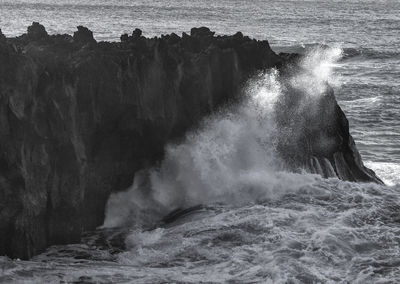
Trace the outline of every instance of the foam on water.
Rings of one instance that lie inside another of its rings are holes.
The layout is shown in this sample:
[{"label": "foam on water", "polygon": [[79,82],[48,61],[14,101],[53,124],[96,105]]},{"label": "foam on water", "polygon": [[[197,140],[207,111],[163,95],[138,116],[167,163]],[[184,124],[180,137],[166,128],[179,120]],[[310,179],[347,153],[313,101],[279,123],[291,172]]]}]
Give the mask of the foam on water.
[{"label": "foam on water", "polygon": [[400,281],[399,259],[400,249],[400,222],[398,216],[400,208],[400,188],[379,186],[374,184],[359,184],[315,177],[313,184],[303,186],[262,201],[241,206],[214,204],[165,226],[148,231],[132,229],[126,241],[129,249],[116,255],[112,262],[107,251],[85,245],[71,245],[51,248],[44,254],[28,262],[16,261],[0,258],[0,265],[3,269],[0,281],[19,283],[28,280],[36,283],[65,281],[69,282],[78,281],[89,283],[131,282],[138,283],[173,283],[177,282],[194,283],[204,282],[217,283],[227,282],[242,283],[260,282],[270,283],[396,283]]},{"label": "foam on water", "polygon": [[[398,110],[400,96],[399,87],[399,1],[285,1],[166,1],[152,1],[64,1],[5,0],[0,3],[0,27],[7,36],[20,35],[33,20],[44,23],[50,33],[73,33],[76,25],[82,24],[92,29],[97,40],[118,40],[121,33],[129,33],[136,27],[143,28],[145,35],[187,31],[193,26],[206,25],[222,34],[232,34],[239,30],[248,35],[261,39],[267,38],[273,46],[280,45],[290,52],[307,49],[309,45],[300,43],[342,43],[345,47],[345,57],[337,63],[338,50],[324,56],[334,60],[325,60],[321,66],[320,56],[309,56],[308,60],[315,76],[337,87],[335,93],[350,122],[350,127],[366,164],[377,172],[389,186],[343,182],[336,179],[325,180],[316,175],[287,173],[282,167],[274,149],[275,123],[270,111],[282,91],[278,76],[275,72],[263,74],[249,84],[243,105],[226,110],[206,120],[198,131],[190,134],[182,145],[169,145],[166,159],[160,168],[138,172],[131,190],[113,197],[110,201],[105,227],[128,227],[128,233],[121,236],[127,250],[106,249],[97,243],[104,242],[102,232],[94,232],[90,239],[79,244],[52,247],[30,261],[21,261],[0,257],[0,283],[57,283],[61,282],[106,283],[224,282],[243,283],[400,283],[400,276],[399,167],[398,139],[400,134]],[[167,225],[142,229],[143,224],[153,224],[168,211],[176,207],[200,203],[209,205]],[[312,103],[313,90],[322,86],[300,74],[292,83],[304,87]],[[337,67],[342,77],[337,76],[332,68]],[[152,194],[139,188],[152,189]],[[311,50],[320,45],[311,44]]]},{"label": "foam on water", "polygon": [[186,219],[184,223],[146,233],[145,239],[152,239],[150,243],[142,241],[143,233],[134,232],[129,239],[131,250],[119,255],[121,263],[143,267],[154,267],[150,270],[164,270],[167,281],[179,279],[183,281],[202,281],[221,282],[225,281],[250,282],[256,279],[263,279],[281,283],[288,281],[307,283],[347,281],[353,282],[400,279],[400,272],[397,268],[398,262],[395,257],[399,252],[399,244],[396,236],[400,231],[397,218],[393,216],[399,208],[399,195],[398,191],[374,185],[360,185],[333,180],[320,180],[313,186],[306,186],[290,193],[283,194],[280,198],[238,208],[215,206],[200,217],[195,215]]},{"label": "foam on water", "polygon": [[380,162],[366,161],[364,164],[368,167],[375,171],[378,175],[387,185],[391,186],[400,185],[400,175],[399,177],[400,169],[400,164],[384,162]]}]

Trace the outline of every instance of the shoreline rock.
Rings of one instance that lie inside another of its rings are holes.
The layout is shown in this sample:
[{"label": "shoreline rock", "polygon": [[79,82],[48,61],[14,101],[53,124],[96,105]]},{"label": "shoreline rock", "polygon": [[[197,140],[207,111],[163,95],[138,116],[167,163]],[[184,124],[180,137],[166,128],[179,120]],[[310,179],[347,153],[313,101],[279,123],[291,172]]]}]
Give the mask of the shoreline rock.
[{"label": "shoreline rock", "polygon": [[[141,30],[135,30],[131,36],[123,35],[120,42],[95,42],[92,31],[82,26],[72,35],[48,35],[44,27],[35,22],[24,36],[9,39],[0,46],[0,255],[29,259],[51,245],[78,242],[84,231],[93,229],[102,224],[106,202],[111,192],[125,189],[130,186],[135,172],[162,159],[165,144],[180,139],[187,130],[194,128],[201,119],[221,106],[237,99],[246,80],[258,71],[283,66],[285,60],[272,51],[267,41],[257,41],[238,33],[232,36],[216,36],[207,28],[193,28],[190,35],[184,34],[180,37],[174,34],[149,39],[142,36]],[[329,102],[337,111],[339,120],[335,121],[344,139],[332,161],[346,161],[348,166],[369,172],[361,166],[358,152],[349,136],[347,121],[334,100]],[[342,152],[343,143],[347,143],[353,152]],[[373,174],[362,181],[379,181]]]}]

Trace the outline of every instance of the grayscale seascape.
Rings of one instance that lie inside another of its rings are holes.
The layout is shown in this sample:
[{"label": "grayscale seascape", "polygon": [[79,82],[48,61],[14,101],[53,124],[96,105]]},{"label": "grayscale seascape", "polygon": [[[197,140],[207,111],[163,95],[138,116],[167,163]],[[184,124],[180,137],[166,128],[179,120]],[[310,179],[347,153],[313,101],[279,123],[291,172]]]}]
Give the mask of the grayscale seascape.
[{"label": "grayscale seascape", "polygon": [[[246,84],[244,100],[205,117],[198,127],[187,132],[184,139],[166,144],[164,159],[158,163],[135,173],[134,184],[125,191],[112,193],[106,205],[104,224],[96,230],[85,233],[80,243],[54,246],[28,260],[13,259],[0,255],[0,283],[13,283],[400,283],[400,1],[340,0],[243,1],[235,0],[194,1],[184,0],[150,1],[118,0],[0,0],[0,27],[6,38],[22,35],[33,22],[40,22],[50,34],[73,34],[77,25],[89,27],[97,41],[119,41],[121,34],[140,28],[147,38],[173,33],[180,35],[194,27],[207,26],[218,35],[232,35],[239,31],[252,38],[268,41],[273,51],[304,54],[303,66],[307,73],[296,74],[285,84],[281,82],[276,70],[267,70]],[[325,178],[316,173],[284,170],[280,165],[281,157],[274,149],[278,126],[275,121],[275,104],[289,86],[302,89],[311,104],[318,99],[318,91],[326,82],[333,88],[335,96],[349,122],[349,128],[365,165],[376,173],[385,184],[344,181],[334,177]],[[148,194],[140,191],[142,182],[150,183],[152,191]]]}]

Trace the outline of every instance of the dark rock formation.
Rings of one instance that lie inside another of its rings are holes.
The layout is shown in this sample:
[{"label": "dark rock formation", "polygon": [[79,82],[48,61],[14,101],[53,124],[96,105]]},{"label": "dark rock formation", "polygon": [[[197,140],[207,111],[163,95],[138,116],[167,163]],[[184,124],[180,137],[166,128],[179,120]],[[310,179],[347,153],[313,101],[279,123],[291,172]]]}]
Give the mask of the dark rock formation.
[{"label": "dark rock formation", "polygon": [[121,35],[120,39],[122,43],[123,42],[127,42],[129,39],[129,35],[125,33],[126,34]]},{"label": "dark rock formation", "polygon": [[83,44],[88,43],[96,43],[96,41],[93,36],[93,32],[91,31],[87,28],[82,26],[79,26],[77,27],[78,31],[74,32],[73,38],[75,42]]},{"label": "dark rock formation", "polygon": [[[139,29],[135,29],[132,33],[132,35],[130,36],[127,34],[125,34],[121,35],[120,40],[121,38],[121,42],[128,42],[128,41],[132,42],[136,41],[137,42],[140,40],[144,41],[142,40],[146,39],[142,36],[142,31]],[[160,37],[163,39],[165,36]]]},{"label": "dark rock formation", "polygon": [[135,38],[140,38],[142,36],[142,32],[141,30],[136,28],[132,33],[132,37]]},{"label": "dark rock formation", "polygon": [[0,42],[5,42],[6,40],[6,38],[2,32],[0,28]]},{"label": "dark rock formation", "polygon": [[29,39],[30,40],[40,40],[45,38],[48,37],[48,34],[46,30],[45,31],[45,27],[37,22],[33,22],[33,24],[27,28],[27,36]]},{"label": "dark rock formation", "polygon": [[[165,143],[180,137],[203,117],[223,104],[235,98],[246,79],[256,71],[282,65],[284,60],[271,50],[267,41],[252,40],[239,33],[233,36],[216,36],[207,28],[192,29],[191,36],[184,34],[182,38],[174,34],[160,38],[147,39],[137,30],[130,36],[122,36],[122,43],[95,42],[92,31],[80,26],[73,37],[66,35],[48,35],[42,26],[34,23],[29,29],[28,35],[7,39],[7,43],[0,45],[0,255],[6,254],[12,257],[29,258],[45,249],[48,245],[78,242],[83,231],[93,229],[103,222],[105,205],[111,191],[123,190],[130,186],[135,172],[162,159]],[[329,156],[330,161],[346,160],[346,164],[352,171],[360,165],[359,155],[348,133],[348,123],[333,97],[328,103],[338,118],[331,123],[341,136],[335,153]],[[372,181],[377,179],[356,175],[355,179]],[[311,152],[319,159],[319,152]]]},{"label": "dark rock formation", "polygon": [[209,28],[205,27],[201,27],[199,28],[192,28],[190,34],[193,37],[200,37],[198,38],[205,37],[213,37],[215,33],[216,32],[212,32]]},{"label": "dark rock formation", "polygon": [[349,123],[343,112],[337,103],[332,89],[327,85],[327,90],[324,96],[313,102],[307,103],[301,102],[304,98],[299,90],[288,88],[288,91],[281,101],[277,112],[278,124],[281,132],[278,147],[280,152],[286,163],[292,170],[301,169],[305,169],[312,173],[316,173],[326,177],[337,177],[343,180],[351,181],[372,182],[383,183],[372,171],[364,166],[361,157],[349,132]]},{"label": "dark rock formation", "polygon": [[[307,92],[303,85],[292,84],[294,75],[307,74],[308,70],[303,70],[300,65],[303,56],[299,54],[283,54],[279,55],[286,61],[281,71],[283,88],[283,93],[276,108],[276,116],[280,131],[278,149],[289,168],[293,170],[300,169],[305,169],[313,173],[317,173],[325,177],[337,177],[343,180],[354,181],[383,183],[372,171],[364,166],[361,157],[349,132],[349,122],[337,102],[332,88],[326,82],[315,83],[312,89],[312,98]],[[312,79],[312,75],[306,78]],[[317,87],[318,84],[322,84],[322,86]]]},{"label": "dark rock formation", "polygon": [[[174,35],[164,38],[145,39],[136,31],[132,37],[121,43],[94,42],[92,32],[80,26],[72,39],[69,35],[48,36],[40,41],[25,36],[9,39],[9,43],[0,46],[0,255],[6,254],[12,257],[28,258],[42,251],[47,245],[77,242],[84,230],[92,229],[103,223],[105,204],[110,192],[125,189],[130,185],[135,171],[162,158],[166,142],[180,137],[189,128],[194,126],[201,118],[232,98],[236,94],[247,77],[257,70],[274,66],[282,60],[269,48],[268,43],[243,38],[221,37],[209,37],[207,43],[198,38],[188,36],[185,40]],[[34,23],[32,30],[35,39],[44,37],[43,29]]]}]

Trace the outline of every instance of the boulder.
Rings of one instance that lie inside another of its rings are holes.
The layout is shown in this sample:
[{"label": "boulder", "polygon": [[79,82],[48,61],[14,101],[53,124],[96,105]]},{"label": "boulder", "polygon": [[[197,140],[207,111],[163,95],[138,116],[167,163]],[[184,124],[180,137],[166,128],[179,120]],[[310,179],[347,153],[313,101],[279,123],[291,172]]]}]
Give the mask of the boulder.
[{"label": "boulder", "polygon": [[191,36],[196,37],[213,37],[215,33],[216,32],[212,32],[209,28],[205,27],[200,27],[198,28],[192,28],[190,34]]},{"label": "boulder", "polygon": [[135,39],[140,38],[142,35],[142,30],[141,30],[137,28],[132,32],[132,38]]},{"label": "boulder", "polygon": [[96,43],[96,41],[93,36],[93,32],[86,27],[82,26],[78,26],[77,29],[79,29],[75,32],[74,33],[73,38],[75,42],[83,44],[92,43]]},{"label": "boulder", "polygon": [[122,34],[120,38],[121,42],[125,42],[129,41],[129,35],[125,33],[126,34]]},{"label": "boulder", "polygon": [[33,22],[32,25],[27,28],[27,35],[30,40],[39,40],[44,39],[48,37],[48,34],[44,26],[37,22]]},{"label": "boulder", "polygon": [[5,42],[6,41],[6,37],[5,36],[2,32],[0,28],[0,42]]}]

